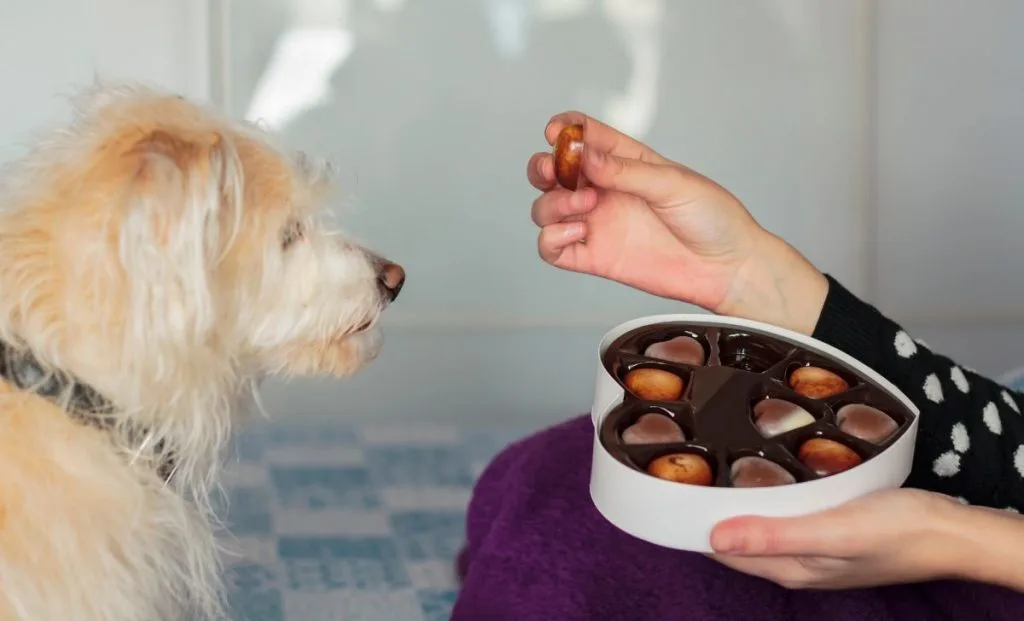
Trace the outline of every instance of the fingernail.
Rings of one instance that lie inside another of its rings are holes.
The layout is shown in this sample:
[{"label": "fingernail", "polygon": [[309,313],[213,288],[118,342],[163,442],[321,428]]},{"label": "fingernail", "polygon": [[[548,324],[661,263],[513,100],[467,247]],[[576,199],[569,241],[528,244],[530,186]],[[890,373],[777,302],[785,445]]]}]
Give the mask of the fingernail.
[{"label": "fingernail", "polygon": [[712,548],[718,553],[725,554],[732,554],[735,550],[735,541],[728,536],[718,536],[712,544]]},{"label": "fingernail", "polygon": [[575,222],[566,227],[564,233],[566,238],[572,238],[577,237],[583,234],[584,230],[584,226],[582,222]]},{"label": "fingernail", "polygon": [[573,193],[570,197],[570,203],[574,210],[580,210],[584,208],[585,204],[585,195],[581,192],[578,191]]},{"label": "fingernail", "polygon": [[713,549],[716,553],[727,554],[737,552],[741,546],[741,537],[735,531],[721,530],[722,531],[713,532],[711,544]]},{"label": "fingernail", "polygon": [[586,153],[587,157],[592,165],[600,165],[604,162],[605,154],[601,151],[597,149],[588,149]]}]

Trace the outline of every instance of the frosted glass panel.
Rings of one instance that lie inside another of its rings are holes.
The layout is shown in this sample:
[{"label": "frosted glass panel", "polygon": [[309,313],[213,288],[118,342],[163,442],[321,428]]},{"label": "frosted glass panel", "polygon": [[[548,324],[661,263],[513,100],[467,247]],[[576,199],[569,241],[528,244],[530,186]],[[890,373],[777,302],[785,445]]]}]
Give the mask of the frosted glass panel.
[{"label": "frosted glass panel", "polygon": [[940,3],[941,10],[928,0],[879,2],[879,97],[878,168],[880,213],[878,239],[880,300],[886,309],[901,316],[930,317],[956,322],[959,318],[1024,319],[1024,281],[1019,267],[1024,259],[1019,239],[1024,229],[1024,62],[1024,3],[989,0]]},{"label": "frosted glass panel", "polygon": [[408,267],[409,279],[399,304],[389,311],[388,322],[436,325],[601,325],[641,314],[679,309],[679,304],[653,298],[604,281],[556,271],[538,260],[529,209],[535,193],[525,180],[525,162],[534,151],[547,149],[541,130],[552,113],[578,107],[617,126],[732,188],[762,221],[858,290],[862,287],[863,208],[867,170],[864,155],[868,11],[866,2],[770,1],[748,3],[653,0],[382,0],[234,1],[230,21],[230,110],[282,131],[291,145],[332,157],[340,168],[342,222],[354,233]]},{"label": "frosted glass panel", "polygon": [[0,80],[5,84],[0,102],[0,162],[21,153],[41,127],[66,117],[69,105],[64,96],[91,82],[95,76],[115,80],[125,79],[138,80],[192,97],[206,98],[208,88],[207,32],[205,28],[208,8],[204,0],[10,0],[0,2],[0,55]]}]

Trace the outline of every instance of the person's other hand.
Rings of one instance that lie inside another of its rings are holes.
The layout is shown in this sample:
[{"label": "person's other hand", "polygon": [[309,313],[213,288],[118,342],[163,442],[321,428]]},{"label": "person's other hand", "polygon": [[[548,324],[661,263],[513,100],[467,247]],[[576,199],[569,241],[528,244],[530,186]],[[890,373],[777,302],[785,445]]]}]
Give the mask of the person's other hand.
[{"label": "person's other hand", "polygon": [[553,158],[550,152],[536,153],[529,159],[527,179],[542,193],[532,205],[532,219],[541,229],[538,241],[539,256],[556,267],[610,279],[659,296],[694,304],[716,313],[741,316],[808,333],[812,331],[828,288],[824,277],[791,247],[762,229],[737,198],[715,182],[678,163],[670,161],[647,146],[598,121],[575,111],[555,115],[544,130],[548,144],[553,144],[561,130],[569,124],[582,123],[586,142],[581,170],[588,183],[575,193],[562,188],[555,183]]},{"label": "person's other hand", "polygon": [[720,522],[712,531],[711,542],[715,560],[741,572],[761,577],[790,588],[841,589],[916,582],[951,577],[957,572],[956,561],[960,556],[954,548],[958,543],[954,517],[969,509],[948,496],[912,489],[896,489],[874,493],[833,509],[806,516],[793,518],[739,517]]}]

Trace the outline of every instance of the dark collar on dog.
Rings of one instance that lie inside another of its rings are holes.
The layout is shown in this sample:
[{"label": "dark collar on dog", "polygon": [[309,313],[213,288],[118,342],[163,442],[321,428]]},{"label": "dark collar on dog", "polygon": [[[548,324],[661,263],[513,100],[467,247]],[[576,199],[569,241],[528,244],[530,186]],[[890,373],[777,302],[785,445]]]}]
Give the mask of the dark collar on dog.
[{"label": "dark collar on dog", "polygon": [[[74,419],[82,423],[104,430],[112,429],[111,417],[115,411],[113,403],[90,386],[60,371],[49,372],[30,351],[16,349],[0,340],[0,376],[21,390],[35,393],[46,398],[65,411]],[[166,481],[173,473],[173,461],[167,457],[161,464],[158,470],[159,475]]]}]

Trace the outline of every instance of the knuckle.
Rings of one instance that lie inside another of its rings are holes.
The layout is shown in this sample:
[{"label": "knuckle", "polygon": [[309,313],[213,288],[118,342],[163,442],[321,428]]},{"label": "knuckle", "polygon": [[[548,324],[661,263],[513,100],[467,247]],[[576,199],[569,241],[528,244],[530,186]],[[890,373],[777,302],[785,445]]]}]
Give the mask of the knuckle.
[{"label": "knuckle", "polygon": [[630,168],[630,163],[626,160],[610,154],[605,154],[603,163],[597,171],[599,175],[603,175],[607,179],[612,180],[619,179],[629,174]]},{"label": "knuckle", "polygon": [[538,239],[537,246],[540,257],[547,262],[551,262],[554,250],[549,229],[546,228],[541,230]]},{"label": "knuckle", "polygon": [[533,203],[531,207],[531,219],[536,226],[541,226],[542,222],[542,212],[543,206],[541,200],[537,198]]}]

